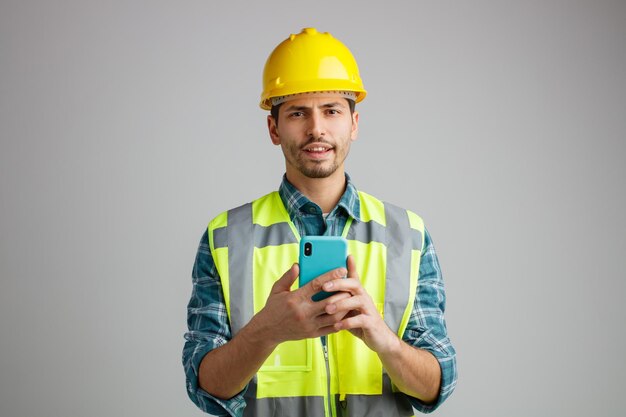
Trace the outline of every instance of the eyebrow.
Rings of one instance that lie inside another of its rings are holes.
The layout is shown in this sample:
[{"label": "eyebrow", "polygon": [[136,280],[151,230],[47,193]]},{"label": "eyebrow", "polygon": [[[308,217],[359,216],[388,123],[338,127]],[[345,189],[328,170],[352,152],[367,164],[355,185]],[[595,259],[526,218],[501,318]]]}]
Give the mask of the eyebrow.
[{"label": "eyebrow", "polygon": [[[284,110],[289,111],[305,111],[311,109],[311,107],[307,106],[299,106],[291,105]],[[339,102],[329,102],[331,103],[326,103],[319,106],[317,107],[322,108],[326,108],[345,107]]]}]

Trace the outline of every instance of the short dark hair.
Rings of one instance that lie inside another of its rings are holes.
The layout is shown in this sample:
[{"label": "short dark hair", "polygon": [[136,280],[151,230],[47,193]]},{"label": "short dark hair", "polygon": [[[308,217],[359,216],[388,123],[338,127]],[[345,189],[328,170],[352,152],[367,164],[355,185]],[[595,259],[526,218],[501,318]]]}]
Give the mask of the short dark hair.
[{"label": "short dark hair", "polygon": [[[277,105],[273,105],[270,110],[270,115],[274,118],[276,126],[278,126],[278,120],[279,110],[283,103],[281,103]],[[351,116],[354,113],[355,109],[355,101],[351,99],[346,99],[348,102]]]}]

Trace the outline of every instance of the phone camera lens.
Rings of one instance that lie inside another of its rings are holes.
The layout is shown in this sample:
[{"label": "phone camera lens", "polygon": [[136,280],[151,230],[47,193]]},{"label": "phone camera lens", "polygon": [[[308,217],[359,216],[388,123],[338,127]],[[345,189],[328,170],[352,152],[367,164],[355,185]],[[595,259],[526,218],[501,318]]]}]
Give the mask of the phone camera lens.
[{"label": "phone camera lens", "polygon": [[310,242],[306,242],[304,246],[304,255],[306,256],[310,256],[312,253],[312,245]]}]

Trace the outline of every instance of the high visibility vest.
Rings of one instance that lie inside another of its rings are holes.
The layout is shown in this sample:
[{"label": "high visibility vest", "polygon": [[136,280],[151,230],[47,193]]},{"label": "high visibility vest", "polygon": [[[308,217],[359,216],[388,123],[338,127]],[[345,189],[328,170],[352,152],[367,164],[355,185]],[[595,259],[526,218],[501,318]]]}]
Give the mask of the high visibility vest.
[{"label": "high visibility vest", "polygon": [[[289,341],[279,344],[267,359],[249,385],[245,395],[247,404],[244,416],[359,416],[413,416],[413,410],[405,395],[395,390],[376,353],[346,330],[327,336],[327,344],[324,348],[320,338]],[[218,215],[208,226],[210,249],[221,280],[226,307],[233,337],[264,306],[274,283],[298,260],[300,236],[277,192],[273,192],[257,200]],[[424,232],[423,220],[414,213],[381,201],[363,192],[359,192],[361,221],[348,220],[342,234],[348,241],[348,250],[354,257],[362,285],[371,297],[387,325],[402,338],[414,304]]]}]

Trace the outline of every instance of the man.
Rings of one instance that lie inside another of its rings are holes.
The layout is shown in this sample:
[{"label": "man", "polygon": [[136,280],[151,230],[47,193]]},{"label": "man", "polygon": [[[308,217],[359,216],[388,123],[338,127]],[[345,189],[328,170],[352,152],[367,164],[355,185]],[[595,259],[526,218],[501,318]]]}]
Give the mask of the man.
[{"label": "man", "polygon": [[[448,338],[444,318],[445,296],[437,258],[428,233],[417,215],[358,191],[343,168],[352,142],[357,138],[359,115],[353,106],[366,95],[351,51],[330,35],[308,28],[279,44],[266,61],[261,107],[272,112],[266,119],[272,143],[282,148],[287,170],[278,191],[213,218],[201,241],[193,272],[193,291],[188,311],[188,331],[183,356],[189,397],[203,410],[215,415],[250,416],[413,416],[413,407],[422,412],[432,412],[451,394],[456,382],[455,352]],[[298,288],[298,241],[304,235],[342,235],[350,242],[347,267],[331,271]],[[322,290],[334,292],[329,298],[316,302],[310,297]]]}]

